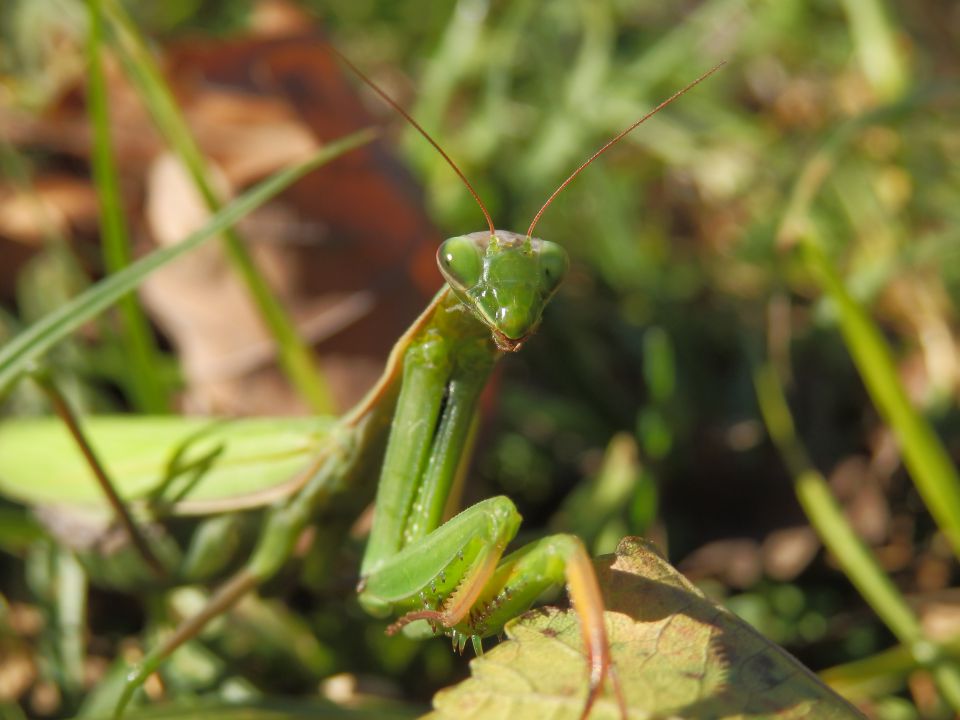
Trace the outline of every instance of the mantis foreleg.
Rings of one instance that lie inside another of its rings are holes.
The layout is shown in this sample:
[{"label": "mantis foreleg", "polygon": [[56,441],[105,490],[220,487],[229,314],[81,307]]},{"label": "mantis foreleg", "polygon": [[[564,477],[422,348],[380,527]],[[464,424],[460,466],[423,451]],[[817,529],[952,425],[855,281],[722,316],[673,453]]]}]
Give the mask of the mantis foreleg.
[{"label": "mantis foreleg", "polygon": [[[434,628],[441,627],[449,630],[455,646],[462,651],[468,636],[478,654],[482,652],[481,639],[499,633],[505,623],[528,609],[547,589],[565,584],[578,615],[590,672],[588,697],[582,713],[585,718],[602,691],[605,678],[609,674],[614,683],[615,695],[622,716],[626,717],[626,708],[616,671],[612,663],[603,618],[604,605],[590,558],[578,537],[566,534],[553,535],[528,544],[503,558],[490,573],[491,558],[499,555],[522,520],[507,497],[497,497],[474,506],[460,514],[487,513],[499,518],[487,524],[510,531],[492,541],[470,569],[460,577],[445,578],[444,569],[431,582],[431,590],[439,579],[460,583],[445,601],[441,601],[438,593],[434,593],[436,609],[414,610],[401,617],[388,631],[392,633],[413,622],[424,619]],[[459,516],[434,532],[440,536]]]},{"label": "mantis foreleg", "polygon": [[496,356],[489,337],[477,323],[463,322],[465,316],[450,293],[438,304],[431,322],[405,352],[401,387],[376,496],[377,517],[371,532],[361,569],[361,576],[366,576],[375,570],[381,561],[437,526],[458,464],[461,458],[476,403]]},{"label": "mantis foreleg", "polygon": [[[477,504],[441,525],[441,514],[463,450],[477,399],[493,363],[501,353],[487,326],[461,304],[456,291],[440,302],[429,327],[406,351],[402,385],[379,484],[375,517],[361,572],[360,603],[374,615],[401,614],[390,632],[420,620],[434,632],[449,633],[456,648],[463,649],[469,637],[479,652],[482,638],[499,633],[507,621],[527,609],[548,587],[566,584],[581,620],[590,671],[590,687],[583,715],[587,715],[613,668],[603,622],[603,605],[590,560],[578,539],[560,534],[531,544],[503,558],[504,551],[517,532],[522,518],[507,497],[495,497]],[[489,238],[490,255],[508,260],[490,275],[513,294],[502,292],[503,300],[520,298],[519,305],[530,326],[540,318],[538,308],[526,309],[523,302],[542,301],[552,290],[525,289],[518,281],[524,274],[508,261],[532,264],[526,275],[541,278],[536,269],[538,253],[531,241],[505,234]],[[473,262],[469,244],[477,240],[468,237],[449,240]],[[622,715],[626,712],[618,683],[614,686]],[[506,308],[496,316],[511,320],[515,308]]]}]

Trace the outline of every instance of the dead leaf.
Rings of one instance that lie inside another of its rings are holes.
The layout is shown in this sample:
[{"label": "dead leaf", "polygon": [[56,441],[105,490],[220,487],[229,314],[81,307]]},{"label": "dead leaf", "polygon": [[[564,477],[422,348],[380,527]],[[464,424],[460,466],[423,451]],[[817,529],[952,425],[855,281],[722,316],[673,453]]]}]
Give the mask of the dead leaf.
[{"label": "dead leaf", "polygon": [[770,577],[779,581],[789,581],[795,579],[813,560],[821,547],[820,539],[810,526],[804,525],[774,531],[765,538],[761,547],[764,571]]},{"label": "dead leaf", "polygon": [[707,543],[694,551],[684,559],[681,565],[685,573],[697,580],[708,577],[718,579],[729,587],[742,589],[752,587],[760,578],[762,571],[762,561],[759,544],[752,539],[735,538],[719,540]]}]

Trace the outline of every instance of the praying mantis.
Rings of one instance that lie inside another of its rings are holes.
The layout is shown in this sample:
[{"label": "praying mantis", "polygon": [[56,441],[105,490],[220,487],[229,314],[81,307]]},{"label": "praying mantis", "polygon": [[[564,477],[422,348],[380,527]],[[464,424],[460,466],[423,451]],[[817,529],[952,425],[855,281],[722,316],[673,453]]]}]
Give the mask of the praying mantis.
[{"label": "praying mantis", "polygon": [[[331,425],[312,419],[285,424],[280,440],[270,435],[279,428],[269,421],[250,420],[232,423],[220,441],[216,429],[193,421],[138,419],[117,429],[115,419],[84,420],[91,442],[78,422],[67,420],[91,470],[107,487],[143,484],[153,493],[146,509],[205,516],[246,507],[269,507],[248,562],[215,592],[206,606],[146,656],[129,675],[113,716],[119,719],[136,691],[173,651],[247,593],[277,574],[310,522],[334,495],[351,491],[379,469],[373,520],[359,574],[359,604],[373,616],[396,618],[387,633],[447,634],[461,652],[469,641],[478,654],[484,638],[500,634],[506,622],[528,609],[546,589],[565,584],[578,616],[587,660],[588,688],[581,716],[586,719],[609,679],[620,717],[627,718],[626,699],[618,680],[604,623],[604,604],[588,553],[575,535],[552,535],[505,554],[522,521],[509,497],[487,498],[444,522],[444,511],[456,476],[468,453],[470,431],[480,394],[495,363],[504,355],[519,350],[536,329],[545,308],[565,277],[569,261],[562,246],[532,236],[541,217],[560,192],[596,158],[655,113],[719,69],[711,69],[607,142],[559,185],[536,214],[524,234],[498,230],[476,191],[453,161],[419,124],[346,58],[340,59],[433,145],[476,199],[489,228],[448,239],[438,248],[437,262],[446,284],[395,345],[378,382],[355,408]],[[174,581],[194,580],[224,567],[223,529],[208,520],[207,547],[152,548],[131,516],[124,522],[148,569],[124,579],[129,583],[146,582],[152,574]],[[55,433],[64,434],[49,421],[15,427],[0,438],[0,474],[4,490],[39,503],[28,479],[17,484],[14,455],[29,447],[41,447],[49,454]],[[94,445],[111,432],[142,440],[170,432],[178,449],[172,456],[158,453],[131,458],[124,467],[99,462]],[[253,483],[246,488],[204,495],[213,478],[241,472]],[[55,404],[62,399],[47,385]]]}]

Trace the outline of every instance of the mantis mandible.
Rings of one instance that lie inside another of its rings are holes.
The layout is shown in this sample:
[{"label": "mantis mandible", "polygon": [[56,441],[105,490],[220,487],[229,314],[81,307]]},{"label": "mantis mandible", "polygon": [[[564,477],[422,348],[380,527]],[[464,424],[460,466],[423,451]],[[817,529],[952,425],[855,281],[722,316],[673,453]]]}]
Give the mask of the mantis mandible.
[{"label": "mantis mandible", "polygon": [[385,443],[371,531],[360,570],[359,603],[373,615],[398,617],[388,632],[405,629],[423,634],[446,633],[461,651],[469,640],[477,653],[482,652],[482,639],[500,633],[505,623],[526,610],[549,587],[565,584],[580,621],[588,667],[589,688],[581,716],[587,717],[610,677],[620,716],[627,717],[626,701],[617,679],[605,628],[603,600],[584,544],[570,534],[541,539],[503,556],[522,520],[511,500],[502,496],[482,501],[443,523],[443,513],[456,474],[467,452],[469,431],[479,396],[496,361],[506,353],[517,351],[538,327],[542,312],[564,278],[569,261],[561,246],[532,236],[537,223],[554,199],[584,168],[640,124],[719,69],[714,67],[611,139],[581,165],[548,197],[523,234],[497,230],[480,198],[463,173],[422,127],[346,58],[340,59],[430,142],[448,162],[477,201],[489,229],[445,240],[437,252],[438,265],[446,284],[393,349],[382,377],[362,402],[336,424],[326,445],[302,472],[274,492],[262,495],[250,504],[273,502],[250,561],[218,590],[200,613],[186,621],[130,674],[114,715],[120,717],[135,691],[172,651],[250,590],[275,575],[305,528],[332,493],[348,489],[357,475],[369,472],[373,451]]}]

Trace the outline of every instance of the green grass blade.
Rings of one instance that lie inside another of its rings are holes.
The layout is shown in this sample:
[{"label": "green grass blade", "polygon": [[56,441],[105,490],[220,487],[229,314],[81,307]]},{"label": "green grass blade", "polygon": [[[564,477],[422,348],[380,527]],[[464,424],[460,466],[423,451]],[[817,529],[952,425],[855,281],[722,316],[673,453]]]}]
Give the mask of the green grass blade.
[{"label": "green grass blade", "polygon": [[793,479],[796,493],[807,517],[826,547],[837,559],[844,573],[883,622],[907,649],[916,665],[929,666],[944,696],[954,709],[960,709],[960,665],[947,654],[942,646],[925,636],[918,619],[906,600],[847,521],[822,474],[814,468],[797,436],[781,382],[772,364],[768,363],[754,371],[754,384],[761,411],[770,436],[776,445]]},{"label": "green grass blade", "polygon": [[814,468],[797,436],[781,382],[774,367],[768,363],[756,369],[753,374],[756,395],[767,430],[793,479],[795,490],[805,513],[826,547],[837,559],[844,573],[884,623],[903,644],[912,644],[922,637],[919,621],[891,580],[847,521],[839,504],[834,498],[824,477]]},{"label": "green grass blade", "polygon": [[842,0],[841,4],[847,16],[856,53],[862,71],[878,94],[885,99],[893,99],[901,96],[910,81],[906,53],[901,49],[902,43],[888,16],[884,3],[879,0]]},{"label": "green grass blade", "polygon": [[[88,0],[90,24],[87,48],[88,74],[88,110],[93,131],[93,149],[92,158],[93,174],[99,201],[101,238],[105,267],[108,273],[115,273],[130,264],[131,256],[115,161],[111,145],[106,85],[102,60],[102,23],[99,0]],[[148,324],[135,296],[131,294],[118,299],[120,318],[120,342],[128,362],[125,366],[124,383],[134,409],[150,413],[161,413],[168,410],[167,393],[158,374],[158,352]]]},{"label": "green grass blade", "polygon": [[[222,203],[209,182],[206,164],[174,99],[138,30],[118,2],[114,0],[103,0],[102,9],[116,38],[125,69],[137,88],[157,127],[185,167],[210,210],[215,212]],[[335,411],[330,388],[314,362],[309,347],[299,335],[291,318],[275,296],[254,262],[239,234],[232,230],[222,233],[226,251],[235,269],[246,284],[264,322],[276,341],[281,368],[315,413],[326,414]]]},{"label": "green grass blade", "polygon": [[366,129],[329,144],[304,162],[278,172],[260,183],[215,213],[207,224],[178,244],[156,250],[115,274],[106,278],[21,333],[0,349],[0,395],[52,346],[135,288],[152,272],[196,248],[277,194],[307,173],[340,155],[372,140],[377,135],[374,130]]},{"label": "green grass blade", "polygon": [[56,547],[53,556],[53,563],[56,575],[55,594],[56,621],[60,630],[57,635],[58,654],[61,661],[57,670],[62,677],[63,687],[72,694],[82,693],[86,652],[87,581],[87,577],[77,557],[68,548]]},{"label": "green grass blade", "polygon": [[931,514],[948,539],[955,554],[960,558],[960,476],[949,455],[928,421],[913,408],[900,381],[892,354],[879,330],[859,303],[849,294],[821,248],[808,236],[802,244],[804,262],[824,291],[836,305],[841,329],[845,342],[872,399],[882,417],[892,428],[900,444],[905,465]]}]

